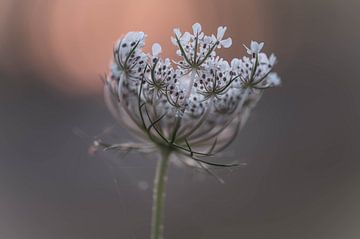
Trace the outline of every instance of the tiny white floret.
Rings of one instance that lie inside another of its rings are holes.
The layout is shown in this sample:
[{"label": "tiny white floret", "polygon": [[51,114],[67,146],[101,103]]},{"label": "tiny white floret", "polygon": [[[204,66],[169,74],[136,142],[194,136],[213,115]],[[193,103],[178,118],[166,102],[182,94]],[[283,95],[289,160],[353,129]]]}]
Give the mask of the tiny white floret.
[{"label": "tiny white floret", "polygon": [[152,52],[153,56],[157,56],[161,53],[162,49],[160,44],[158,43],[154,43],[152,46]]}]

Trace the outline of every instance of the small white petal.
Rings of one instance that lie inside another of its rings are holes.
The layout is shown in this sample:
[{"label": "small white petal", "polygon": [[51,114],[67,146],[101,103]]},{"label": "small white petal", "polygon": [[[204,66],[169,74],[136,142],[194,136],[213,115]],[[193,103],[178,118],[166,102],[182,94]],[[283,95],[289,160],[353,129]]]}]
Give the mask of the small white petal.
[{"label": "small white petal", "polygon": [[233,58],[235,59],[232,59],[231,63],[231,67],[235,68],[239,66],[241,62],[241,60],[237,58]]},{"label": "small white petal", "polygon": [[276,56],[273,54],[271,54],[269,59],[269,63],[272,67],[275,63],[276,65],[277,60]]},{"label": "small white petal", "polygon": [[209,38],[210,41],[208,42],[217,42],[217,38],[213,35],[210,37]]},{"label": "small white petal", "polygon": [[228,27],[224,27],[220,26],[219,28],[218,26],[217,33],[217,38],[219,41],[222,40],[223,37],[227,28]]},{"label": "small white petal", "polygon": [[258,42],[252,40],[250,46],[250,48],[253,54],[254,53],[258,51],[259,44],[258,43]]},{"label": "small white petal", "polygon": [[269,60],[266,54],[264,53],[259,53],[258,56],[259,62],[266,64],[269,64]]},{"label": "small white petal", "polygon": [[164,62],[165,62],[165,65],[170,65],[171,63],[170,59],[168,58],[166,58]]},{"label": "small white petal", "polygon": [[267,80],[269,84],[269,85],[273,86],[277,86],[281,84],[281,80],[277,73],[272,72],[272,73],[269,74],[267,78]]},{"label": "small white petal", "polygon": [[227,39],[221,41],[221,45],[226,48],[229,48],[232,44],[232,39],[231,38],[227,38]]},{"label": "small white petal", "polygon": [[230,67],[228,62],[222,59],[221,60],[219,63],[220,69],[223,71],[225,71],[229,69]]},{"label": "small white petal", "polygon": [[139,40],[143,40],[146,36],[144,32],[137,32],[137,39]]},{"label": "small white petal", "polygon": [[264,45],[264,42],[261,42],[258,47],[258,53],[261,51]]},{"label": "small white petal", "polygon": [[156,56],[160,54],[162,50],[161,45],[158,43],[154,43],[152,46],[152,52],[153,56]]},{"label": "small white petal", "polygon": [[248,54],[252,54],[252,50],[248,48],[244,43],[243,45],[247,51]]},{"label": "small white petal", "polygon": [[209,43],[213,41],[213,38],[209,36],[204,36],[204,40],[203,38],[204,43],[208,44]]},{"label": "small white petal", "polygon": [[174,34],[179,38],[181,35],[180,29],[178,28],[174,28],[176,29],[173,29]]},{"label": "small white petal", "polygon": [[135,42],[143,40],[145,37],[145,36],[144,32],[130,32],[124,37],[130,42],[135,41]]},{"label": "small white petal", "polygon": [[201,25],[199,23],[195,23],[195,25],[194,23],[192,27],[194,35],[196,35],[200,33],[201,31]]},{"label": "small white petal", "polygon": [[176,53],[178,56],[182,56],[182,54],[180,50],[177,50]]},{"label": "small white petal", "polygon": [[181,41],[186,44],[186,43],[190,41],[191,37],[191,34],[189,32],[185,32],[181,38]]},{"label": "small white petal", "polygon": [[177,41],[175,37],[171,37],[171,41],[173,45],[178,46],[178,45]]}]

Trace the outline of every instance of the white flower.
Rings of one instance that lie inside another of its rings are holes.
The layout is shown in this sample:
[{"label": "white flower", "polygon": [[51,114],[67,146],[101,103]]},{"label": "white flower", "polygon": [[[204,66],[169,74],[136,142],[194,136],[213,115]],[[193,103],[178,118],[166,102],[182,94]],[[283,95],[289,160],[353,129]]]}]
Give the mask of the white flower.
[{"label": "white flower", "polygon": [[244,47],[246,48],[247,52],[249,55],[258,54],[260,53],[264,45],[264,43],[263,42],[259,43],[255,41],[251,41],[250,48],[250,50],[245,44]]},{"label": "white flower", "polygon": [[230,47],[232,38],[223,39],[227,27],[219,27],[216,36],[203,34],[200,23],[195,23],[192,27],[193,34],[186,32],[183,35],[179,29],[174,29],[175,36],[171,40],[178,48],[178,54],[183,58],[173,66],[169,58],[164,59],[160,57],[161,47],[158,43],[152,44],[152,54],[145,54],[142,50],[144,44],[145,34],[141,32],[130,32],[118,41],[114,51],[114,57],[110,73],[105,85],[105,91],[106,101],[113,114],[118,118],[138,136],[146,141],[147,149],[149,144],[153,144],[155,151],[159,145],[166,147],[181,158],[187,157],[197,164],[200,157],[214,154],[222,150],[230,144],[248,117],[250,111],[261,96],[261,90],[280,85],[280,79],[277,74],[272,72],[273,67],[276,62],[276,58],[273,54],[269,57],[264,53],[260,53],[264,43],[252,42],[247,50],[249,54],[258,54],[258,59],[246,57],[232,59],[231,63],[216,55],[215,48],[220,47]]},{"label": "white flower", "polygon": [[111,113],[137,136],[139,143],[112,144],[103,143],[100,139],[93,142],[96,147],[101,146],[108,150],[112,149],[128,151],[133,150],[146,153],[160,152],[162,157],[158,164],[154,185],[154,200],[152,228],[151,238],[162,238],[162,214],[164,202],[164,187],[166,180],[166,170],[168,162],[182,163],[204,169],[212,175],[218,177],[211,171],[210,166],[231,167],[238,164],[230,164],[210,162],[202,158],[212,156],[222,151],[232,143],[249,116],[250,112],[259,100],[263,90],[277,86],[281,83],[279,76],[272,71],[277,58],[273,54],[269,57],[261,51],[264,44],[252,41],[247,51],[252,57],[235,58],[229,62],[216,54],[216,48],[230,47],[232,43],[231,38],[223,39],[227,27],[218,27],[216,36],[203,34],[200,23],[195,23],[192,27],[192,34],[188,32],[182,33],[178,28],[174,29],[175,37],[171,38],[172,43],[178,47],[177,53],[182,59],[176,62],[160,56],[162,50],[160,44],[156,43],[152,45],[152,54],[145,54],[142,50],[145,44],[146,35],[142,32],[129,32],[116,43],[110,73],[106,79],[104,88],[105,100]]},{"label": "white flower", "polygon": [[227,28],[227,27],[220,26],[219,28],[218,26],[216,39],[219,43],[218,48],[222,47],[221,46],[225,48],[229,48],[232,44],[232,39],[230,37],[226,39],[223,40],[223,37]]}]

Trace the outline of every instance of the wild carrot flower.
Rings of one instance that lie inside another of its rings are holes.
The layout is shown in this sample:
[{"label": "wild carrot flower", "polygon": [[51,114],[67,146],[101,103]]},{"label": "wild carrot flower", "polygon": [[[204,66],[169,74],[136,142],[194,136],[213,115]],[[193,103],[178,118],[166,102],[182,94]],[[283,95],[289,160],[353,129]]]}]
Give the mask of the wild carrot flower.
[{"label": "wild carrot flower", "polygon": [[217,166],[234,166],[221,163],[210,162],[203,157],[214,155],[224,149],[232,142],[247,119],[251,110],[260,98],[264,89],[271,88],[280,85],[280,80],[277,74],[272,72],[277,59],[272,53],[269,57],[261,51],[265,44],[252,41],[249,48],[245,46],[248,56],[233,59],[230,63],[217,55],[216,50],[222,47],[227,48],[231,46],[232,42],[231,38],[224,39],[226,27],[219,27],[216,35],[204,35],[200,23],[195,23],[192,28],[192,33],[187,32],[183,33],[178,28],[174,29],[174,35],[171,39],[172,43],[176,46],[179,59],[173,60],[161,57],[161,46],[156,42],[152,47],[152,53],[143,53],[146,35],[142,32],[129,32],[116,43],[109,76],[105,80],[105,96],[106,102],[113,115],[128,127],[135,135],[141,143],[131,143],[111,145],[105,145],[107,149],[135,149],[148,152],[160,152],[163,158],[159,162],[154,188],[154,202],[152,238],[157,239],[162,237],[162,218],[164,186],[167,163],[171,154],[173,161],[181,160],[186,163],[201,167],[208,171],[208,165]]}]

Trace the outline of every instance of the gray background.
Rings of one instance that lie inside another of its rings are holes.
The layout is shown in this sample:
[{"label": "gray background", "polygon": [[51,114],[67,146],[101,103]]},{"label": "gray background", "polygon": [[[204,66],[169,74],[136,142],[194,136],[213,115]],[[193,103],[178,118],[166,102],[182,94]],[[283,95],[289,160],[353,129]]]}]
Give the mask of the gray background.
[{"label": "gray background", "polygon": [[[148,238],[151,208],[151,187],[156,160],[154,155],[98,153],[92,156],[87,152],[93,137],[104,133],[111,142],[125,142],[132,139],[126,130],[117,125],[108,112],[102,98],[101,83],[97,75],[106,72],[114,40],[129,29],[142,30],[149,32],[148,45],[157,40],[164,45],[164,54],[172,56],[174,49],[169,42],[172,27],[179,26],[190,31],[192,22],[199,21],[207,33],[215,32],[218,25],[226,25],[234,43],[232,50],[221,51],[226,59],[245,54],[241,43],[248,43],[252,39],[265,41],[265,52],[275,52],[280,61],[276,69],[283,79],[283,86],[266,92],[245,127],[232,145],[218,160],[245,162],[247,166],[231,171],[221,169],[218,173],[227,182],[223,186],[206,174],[187,168],[171,167],[169,173],[165,237],[173,239],[192,238],[261,239],[265,238],[312,239],[354,239],[360,236],[359,152],[360,108],[359,81],[360,1],[314,0],[294,1],[282,0],[164,1],[76,0],[70,1],[0,0],[0,239],[127,239]],[[73,132],[80,128],[89,138]]]}]

